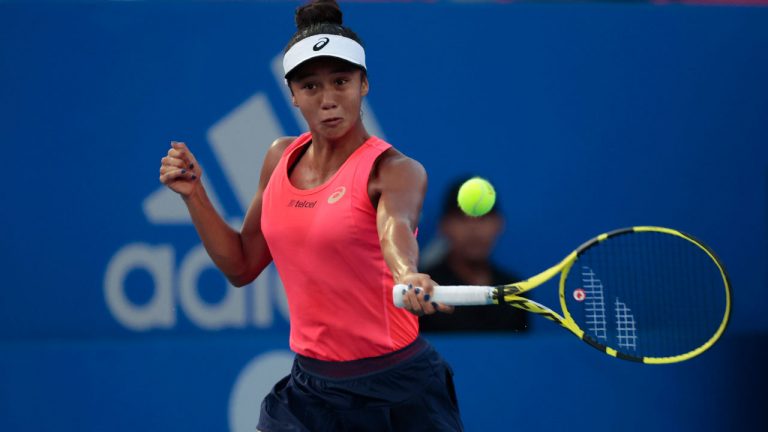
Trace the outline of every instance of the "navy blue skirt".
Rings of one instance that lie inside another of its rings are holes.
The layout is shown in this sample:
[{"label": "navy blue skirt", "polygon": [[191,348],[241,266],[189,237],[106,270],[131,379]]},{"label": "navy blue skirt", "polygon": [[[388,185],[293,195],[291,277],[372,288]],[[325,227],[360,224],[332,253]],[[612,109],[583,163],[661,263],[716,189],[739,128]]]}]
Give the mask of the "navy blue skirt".
[{"label": "navy blue skirt", "polygon": [[363,432],[396,431],[412,432],[421,431],[463,431],[450,367],[425,339],[418,338],[412,344],[400,350],[383,356],[346,362],[327,362],[297,355],[290,375],[279,381],[262,403],[258,430],[264,432],[299,431],[304,432],[359,431]]}]

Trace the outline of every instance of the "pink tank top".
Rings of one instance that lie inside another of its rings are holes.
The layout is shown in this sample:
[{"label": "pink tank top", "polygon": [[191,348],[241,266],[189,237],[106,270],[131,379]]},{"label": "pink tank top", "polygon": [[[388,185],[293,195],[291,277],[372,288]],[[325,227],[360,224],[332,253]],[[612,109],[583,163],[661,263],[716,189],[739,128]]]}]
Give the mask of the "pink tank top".
[{"label": "pink tank top", "polygon": [[368,194],[368,182],[373,163],[391,145],[373,136],[355,150],[332,177],[324,184],[308,190],[296,189],[287,176],[289,162],[293,163],[300,148],[311,142],[311,133],[305,133],[288,146],[276,167],[264,192],[262,206],[262,228],[272,256],[286,291],[290,314],[290,348],[298,354],[326,361],[346,361],[383,355],[407,346],[418,335],[418,317],[393,305],[392,296],[393,277],[382,255],[376,222],[376,213]]}]

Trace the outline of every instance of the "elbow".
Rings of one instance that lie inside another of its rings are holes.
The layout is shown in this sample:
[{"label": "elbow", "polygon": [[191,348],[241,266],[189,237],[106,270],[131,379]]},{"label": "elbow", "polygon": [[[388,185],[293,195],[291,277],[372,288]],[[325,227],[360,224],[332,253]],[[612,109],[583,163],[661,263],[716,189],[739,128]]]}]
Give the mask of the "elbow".
[{"label": "elbow", "polygon": [[240,274],[227,274],[225,275],[230,284],[235,287],[240,288],[251,283],[257,277],[244,273]]},{"label": "elbow", "polygon": [[263,255],[253,259],[246,258],[237,264],[228,268],[228,271],[223,272],[231,285],[239,288],[249,284],[255,280],[267,266],[271,260],[271,257],[265,257]]},{"label": "elbow", "polygon": [[239,272],[225,272],[225,275],[231,285],[239,288],[249,284],[257,278],[266,267],[269,261],[261,263],[247,266]]},{"label": "elbow", "polygon": [[251,282],[249,281],[244,279],[228,278],[229,283],[233,286],[237,288],[241,288]]}]

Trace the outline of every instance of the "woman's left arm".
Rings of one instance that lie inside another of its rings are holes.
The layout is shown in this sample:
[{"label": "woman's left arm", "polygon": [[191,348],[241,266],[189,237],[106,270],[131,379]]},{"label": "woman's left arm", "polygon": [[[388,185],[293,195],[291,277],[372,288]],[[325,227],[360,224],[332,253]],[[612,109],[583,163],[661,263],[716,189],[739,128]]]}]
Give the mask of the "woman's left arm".
[{"label": "woman's left arm", "polygon": [[395,283],[412,286],[404,297],[405,309],[417,315],[432,314],[438,310],[444,312],[451,312],[453,307],[431,302],[430,297],[436,284],[429,275],[418,272],[419,249],[415,234],[422,207],[427,185],[427,176],[422,164],[397,152],[383,155],[376,169],[376,183],[379,194],[377,209],[377,224],[380,242],[384,258],[393,275]]}]

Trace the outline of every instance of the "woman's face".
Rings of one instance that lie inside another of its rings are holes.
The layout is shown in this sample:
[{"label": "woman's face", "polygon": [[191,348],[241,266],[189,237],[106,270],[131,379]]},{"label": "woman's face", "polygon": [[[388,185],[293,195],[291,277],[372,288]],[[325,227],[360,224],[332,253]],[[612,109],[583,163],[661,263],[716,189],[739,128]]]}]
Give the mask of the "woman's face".
[{"label": "woman's face", "polygon": [[361,70],[344,61],[333,58],[321,57],[307,62],[299,67],[290,81],[293,104],[299,108],[313,133],[321,135],[329,139],[341,138],[356,125],[360,118],[360,110],[362,99],[368,92],[368,83]]}]

